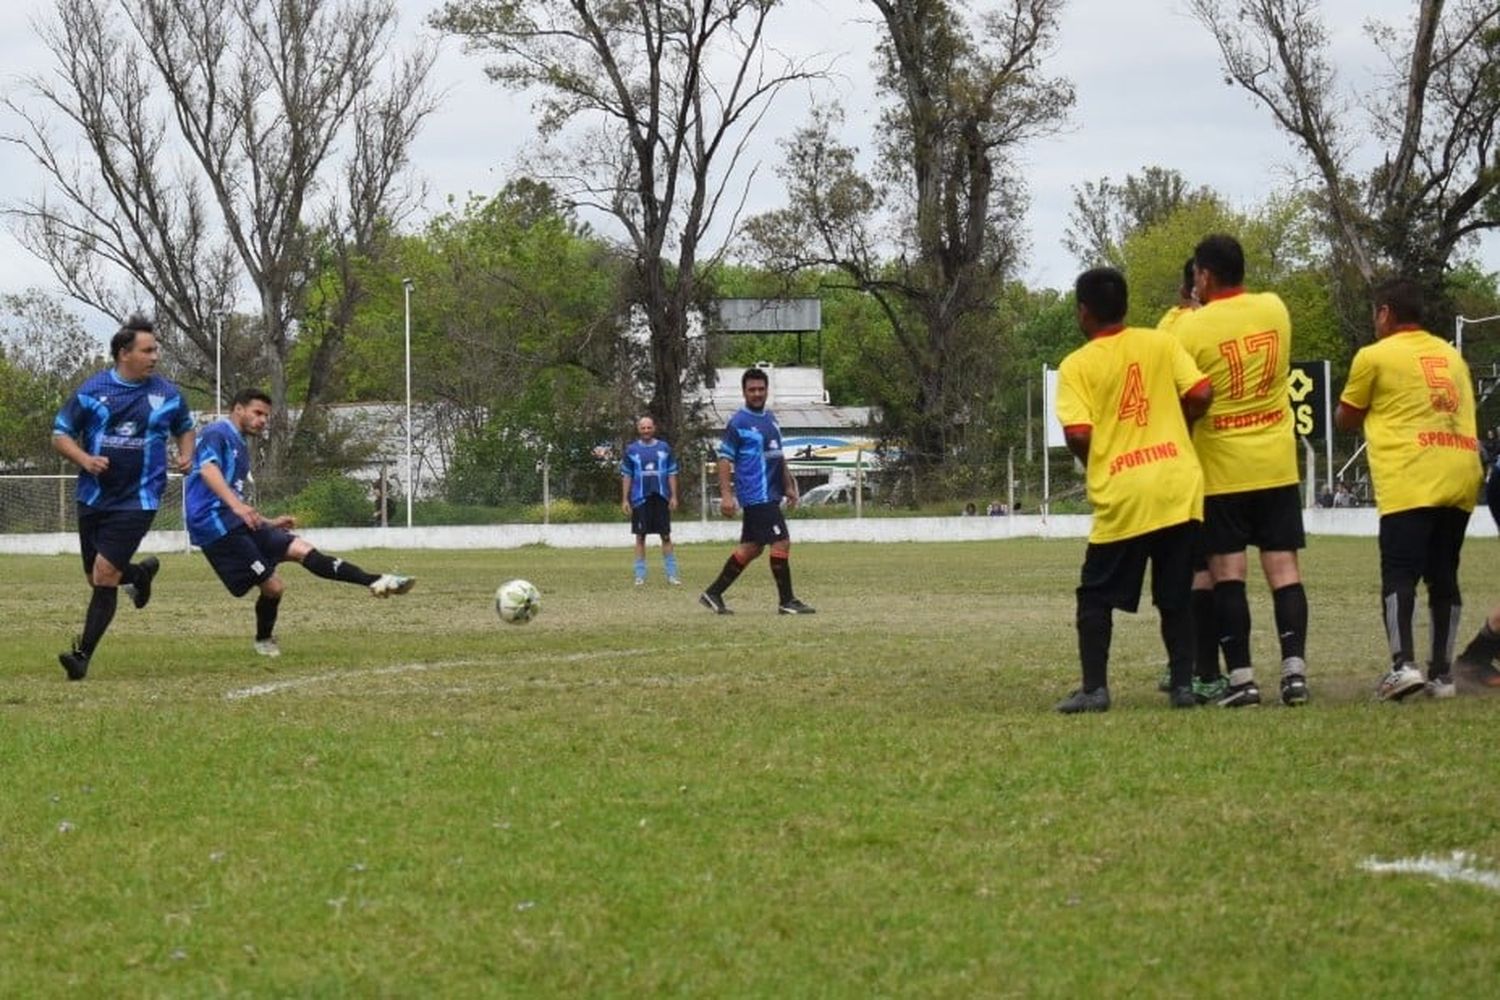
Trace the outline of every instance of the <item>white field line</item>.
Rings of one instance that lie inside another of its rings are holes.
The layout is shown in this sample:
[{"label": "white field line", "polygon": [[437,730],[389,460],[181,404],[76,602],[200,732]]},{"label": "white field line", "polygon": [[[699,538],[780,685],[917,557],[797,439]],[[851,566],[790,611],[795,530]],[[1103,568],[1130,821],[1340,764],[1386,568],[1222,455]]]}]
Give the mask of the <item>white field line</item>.
[{"label": "white field line", "polygon": [[1448,858],[1424,856],[1386,861],[1371,857],[1359,864],[1362,869],[1368,872],[1424,875],[1443,881],[1470,884],[1500,892],[1500,872],[1490,871],[1474,867],[1475,857],[1468,852],[1456,851]]},{"label": "white field line", "polygon": [[[272,695],[291,690],[337,681],[359,681],[365,679],[484,665],[489,660],[464,659],[445,661],[408,663],[365,669],[342,670],[309,675],[229,690],[223,696],[225,700],[233,701]],[[628,659],[661,654],[660,647],[648,647],[527,657],[522,665],[565,664],[612,659]],[[750,671],[732,673],[653,676],[649,675],[633,676],[615,683],[636,687],[669,686],[733,679],[754,680],[758,676]],[[595,678],[585,682],[564,682],[530,679],[513,687],[572,687],[580,683],[595,687],[609,685],[608,679]],[[725,652],[724,644],[702,644],[688,647],[688,651]],[[817,642],[779,644],[778,649],[820,646]]]}]

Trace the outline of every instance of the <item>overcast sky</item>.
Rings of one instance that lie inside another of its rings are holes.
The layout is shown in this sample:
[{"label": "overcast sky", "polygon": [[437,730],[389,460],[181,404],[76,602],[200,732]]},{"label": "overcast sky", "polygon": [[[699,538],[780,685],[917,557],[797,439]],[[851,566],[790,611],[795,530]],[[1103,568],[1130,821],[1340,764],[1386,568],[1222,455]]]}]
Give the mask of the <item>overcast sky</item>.
[{"label": "overcast sky", "polygon": [[[1258,203],[1270,189],[1287,186],[1306,166],[1243,91],[1224,85],[1213,40],[1185,14],[1182,0],[1071,0],[1065,7],[1059,47],[1048,69],[1075,82],[1077,101],[1068,132],[1033,144],[1021,154],[1032,203],[1027,220],[1033,252],[1022,277],[1031,285],[1067,286],[1077,268],[1060,243],[1074,186],[1107,174],[1117,180],[1152,163],[1177,169],[1192,183],[1209,185],[1242,209]],[[445,41],[436,73],[448,96],[415,145],[414,174],[428,186],[427,211],[440,211],[449,196],[492,192],[502,185],[532,133],[528,99],[494,87],[483,78],[482,60]],[[819,95],[787,91],[755,144],[761,166],[746,207],[752,212],[779,206],[784,195],[775,173],[776,141],[804,122],[810,99],[835,97],[845,105],[849,127],[846,139],[865,148],[880,104],[870,85],[874,30],[868,0],[790,0],[773,22],[776,47],[793,54],[826,53],[837,58],[836,76]],[[1384,66],[1360,28],[1369,17],[1404,21],[1416,5],[1408,0],[1324,0],[1340,73],[1347,84],[1368,87]],[[30,25],[53,10],[52,0],[8,0],[0,10],[0,59],[8,89],[22,76],[49,70],[48,54]],[[55,288],[49,272],[5,232],[0,235],[0,291],[16,291],[31,285]],[[12,146],[0,147],[0,168],[6,199],[35,194],[43,188],[41,174]],[[431,35],[424,22],[437,0],[398,0],[402,36]],[[1500,270],[1500,241],[1489,240],[1480,253],[1485,270]]]}]

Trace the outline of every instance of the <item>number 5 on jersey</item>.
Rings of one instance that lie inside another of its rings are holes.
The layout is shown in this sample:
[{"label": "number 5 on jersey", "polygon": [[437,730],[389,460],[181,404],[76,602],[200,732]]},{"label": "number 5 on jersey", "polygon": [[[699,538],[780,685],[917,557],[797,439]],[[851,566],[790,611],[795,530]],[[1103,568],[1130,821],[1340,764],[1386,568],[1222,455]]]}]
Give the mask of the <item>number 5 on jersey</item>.
[{"label": "number 5 on jersey", "polygon": [[1150,402],[1146,395],[1143,376],[1139,362],[1132,362],[1127,369],[1117,414],[1118,422],[1124,424],[1133,420],[1137,426],[1145,427],[1149,422]]}]

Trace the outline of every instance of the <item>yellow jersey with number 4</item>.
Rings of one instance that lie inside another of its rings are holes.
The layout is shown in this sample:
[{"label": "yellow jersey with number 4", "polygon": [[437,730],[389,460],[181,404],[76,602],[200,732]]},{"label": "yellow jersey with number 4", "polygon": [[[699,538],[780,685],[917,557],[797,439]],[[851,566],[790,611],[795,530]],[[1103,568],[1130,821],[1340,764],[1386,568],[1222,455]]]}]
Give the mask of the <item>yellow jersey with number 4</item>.
[{"label": "yellow jersey with number 4", "polygon": [[1174,329],[1195,362],[1211,379],[1215,396],[1207,414],[1193,427],[1193,440],[1203,471],[1206,495],[1236,493],[1295,484],[1300,480],[1288,386],[1291,352],[1291,324],[1286,306],[1275,293],[1249,293],[1236,290],[1215,299],[1177,320]]},{"label": "yellow jersey with number 4", "polygon": [[1066,357],[1059,367],[1057,413],[1064,429],[1090,428],[1091,437],[1087,471],[1088,497],[1094,509],[1089,541],[1099,543],[1123,540],[1203,517],[1202,477],[1181,406],[1181,398],[1206,379],[1174,337],[1147,328],[1123,328],[1098,335]]},{"label": "yellow jersey with number 4", "polygon": [[1473,511],[1484,474],[1479,454],[1473,384],[1465,361],[1451,345],[1422,329],[1394,332],[1357,352],[1340,403],[1365,412],[1364,429],[1377,506],[1381,515],[1425,507],[1453,507]]}]

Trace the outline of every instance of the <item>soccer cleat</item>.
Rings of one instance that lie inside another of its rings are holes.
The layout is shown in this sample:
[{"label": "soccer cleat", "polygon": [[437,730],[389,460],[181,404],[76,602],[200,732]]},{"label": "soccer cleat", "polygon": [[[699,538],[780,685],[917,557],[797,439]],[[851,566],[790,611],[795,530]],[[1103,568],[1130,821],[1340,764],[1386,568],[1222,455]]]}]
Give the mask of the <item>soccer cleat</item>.
[{"label": "soccer cleat", "polygon": [[1457,690],[1450,674],[1445,673],[1432,676],[1424,685],[1425,694],[1432,699],[1448,699],[1456,696]]},{"label": "soccer cleat", "polygon": [[1258,687],[1253,680],[1240,685],[1229,685],[1222,696],[1215,702],[1218,706],[1226,708],[1254,707],[1260,705],[1261,697]]},{"label": "soccer cleat", "polygon": [[1280,694],[1283,704],[1290,706],[1299,706],[1307,703],[1310,697],[1305,677],[1300,674],[1291,673],[1282,675],[1280,685]]},{"label": "soccer cleat", "polygon": [[282,654],[275,637],[271,638],[254,640],[253,647],[254,651],[261,656],[270,657],[278,657]]},{"label": "soccer cleat", "polygon": [[668,576],[667,581],[670,586],[682,586],[683,582],[680,578],[673,576]]},{"label": "soccer cleat", "polygon": [[1107,686],[1102,686],[1091,691],[1076,690],[1056,706],[1056,711],[1063,714],[1076,714],[1088,712],[1104,712],[1110,709],[1110,696]]},{"label": "soccer cleat", "polygon": [[380,598],[405,594],[415,586],[416,581],[414,577],[410,577],[391,574],[386,574],[381,576],[369,586],[373,596]]},{"label": "soccer cleat", "polygon": [[634,580],[634,586],[638,587],[642,587],[645,585],[646,581],[644,577],[635,577]]},{"label": "soccer cleat", "polygon": [[1480,686],[1500,688],[1500,670],[1496,669],[1493,663],[1480,663],[1474,660],[1468,660],[1461,657],[1456,663],[1455,667],[1462,677],[1469,682]]},{"label": "soccer cleat", "polygon": [[152,582],[160,567],[159,560],[154,556],[143,559],[138,565],[137,571],[140,577],[137,583],[124,585],[120,588],[130,597],[136,609],[142,609],[150,602],[152,591]]},{"label": "soccer cleat", "polygon": [[1192,683],[1192,688],[1195,698],[1202,704],[1217,702],[1227,694],[1229,687],[1228,679],[1221,675],[1210,681],[1205,681],[1195,678]]},{"label": "soccer cleat", "polygon": [[783,603],[778,606],[778,613],[784,615],[804,615],[816,613],[815,609],[805,604],[797,599],[793,598],[792,600]]},{"label": "soccer cleat", "polygon": [[1377,687],[1377,695],[1380,700],[1398,701],[1425,687],[1425,682],[1420,672],[1412,664],[1399,664],[1382,678]]},{"label": "soccer cleat", "polygon": [[1172,708],[1176,709],[1197,708],[1199,703],[1192,686],[1184,685],[1173,689],[1169,695],[1169,703]]},{"label": "soccer cleat", "polygon": [[726,615],[733,614],[732,610],[726,605],[721,596],[712,594],[706,591],[699,595],[699,603],[716,615]]},{"label": "soccer cleat", "polygon": [[88,670],[90,657],[78,648],[78,642],[75,641],[70,651],[59,654],[58,660],[66,673],[68,681],[80,681],[85,678]]}]

